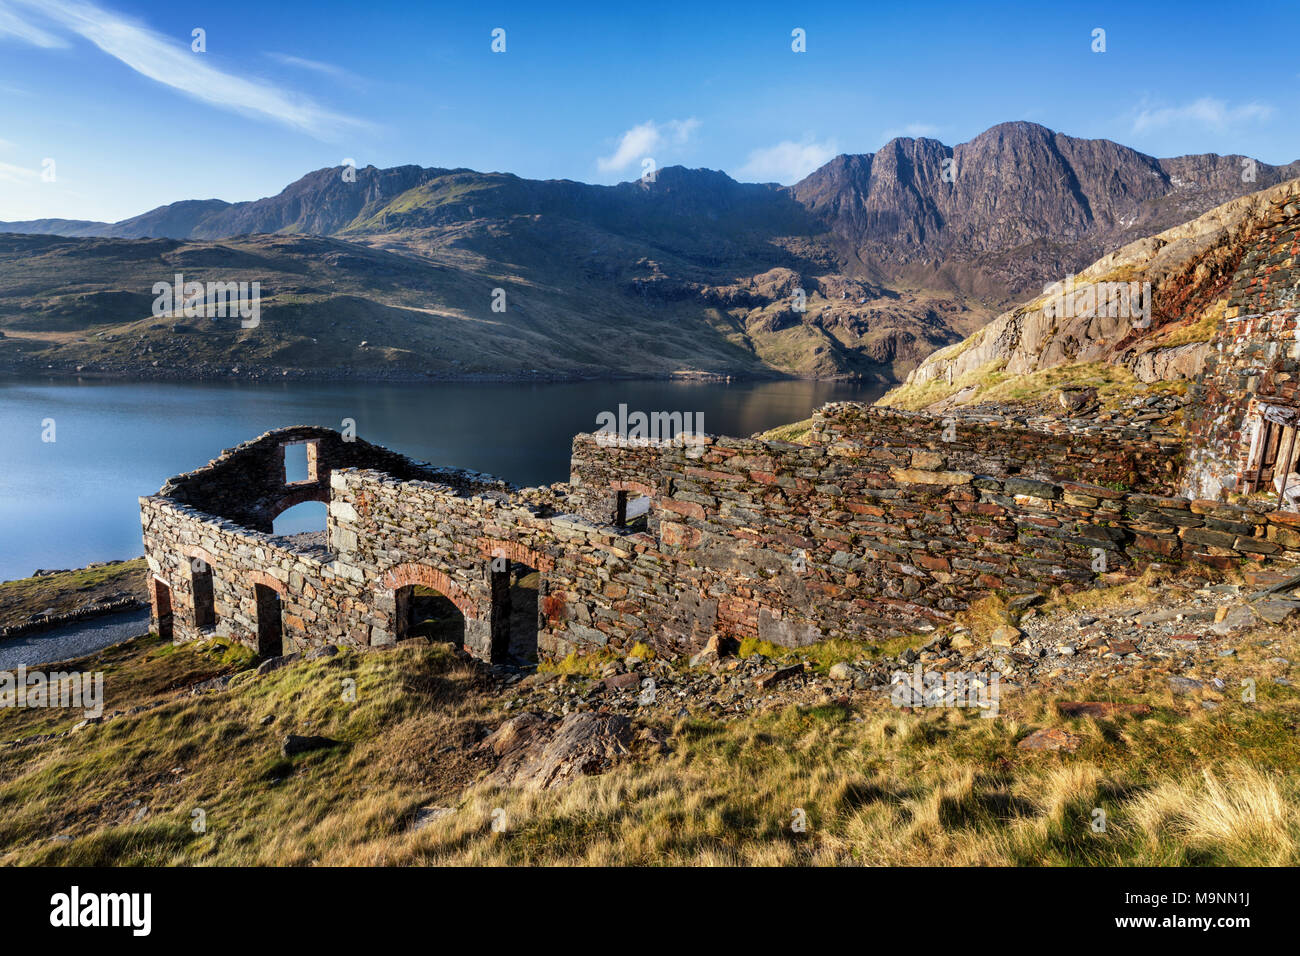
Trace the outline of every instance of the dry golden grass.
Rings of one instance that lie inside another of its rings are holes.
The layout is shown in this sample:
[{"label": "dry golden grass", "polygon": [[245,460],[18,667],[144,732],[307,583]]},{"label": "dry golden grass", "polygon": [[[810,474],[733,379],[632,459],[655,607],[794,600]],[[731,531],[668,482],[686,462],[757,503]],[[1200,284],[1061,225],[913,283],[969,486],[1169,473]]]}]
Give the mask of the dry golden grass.
[{"label": "dry golden grass", "polygon": [[[56,741],[0,751],[0,862],[48,864],[689,865],[1295,865],[1300,862],[1299,693],[1270,679],[1286,671],[1272,659],[1300,654],[1295,630],[1249,634],[1221,671],[1228,689],[1204,694],[1218,709],[1170,693],[1164,673],[1152,667],[1055,691],[1004,692],[996,720],[957,708],[903,712],[880,698],[805,706],[783,705],[731,723],[693,716],[668,725],[670,753],[543,793],[499,788],[482,782],[489,763],[473,751],[476,740],[505,717],[501,699],[487,688],[475,667],[438,646],[339,655],[254,678],[242,675],[224,692],[191,698],[167,689],[167,674],[195,675],[204,650],[140,641],[134,666],[118,660],[119,692],[136,693],[148,709]],[[1056,700],[1098,699],[1146,703],[1150,713],[1104,719],[1059,717]],[[1083,741],[1074,754],[1018,751],[1016,742],[1041,727],[1066,727]],[[325,734],[340,745],[285,760],[277,751],[286,731]],[[454,811],[415,831],[414,812],[425,805]],[[1236,700],[1236,681],[1257,677],[1258,700]],[[0,713],[0,738],[15,737],[12,713]],[[206,832],[194,833],[191,813],[206,811]],[[347,678],[356,681],[356,702],[340,693]],[[1092,829],[1098,808],[1105,812],[1105,832]],[[138,822],[133,799],[151,808]]]},{"label": "dry golden grass", "polygon": [[795,444],[811,444],[814,424],[814,420],[811,418],[779,426],[758,434],[754,437],[767,441],[777,441]]},{"label": "dry golden grass", "polygon": [[1147,567],[1134,578],[1112,586],[1069,591],[1054,588],[1040,609],[1043,613],[1105,610],[1111,608],[1151,604],[1158,599],[1161,585],[1174,580],[1186,585],[1194,584],[1198,586],[1215,583],[1229,583],[1242,584],[1244,579],[1237,569],[1220,570],[1207,565],[1193,565],[1182,567],[1160,566]]},{"label": "dry golden grass", "polygon": [[876,404],[908,410],[922,410],[947,399],[968,388],[973,389],[961,404],[993,403],[1011,405],[1027,405],[1045,402],[1053,405],[1057,394],[1061,389],[1096,388],[1099,405],[1104,409],[1115,409],[1134,396],[1165,392],[1182,395],[1187,389],[1187,382],[1141,383],[1125,368],[1100,362],[1067,364],[1015,376],[1008,375],[1004,370],[1006,360],[996,360],[963,374],[950,383],[943,379],[933,379],[922,384],[905,384],[890,391]]}]

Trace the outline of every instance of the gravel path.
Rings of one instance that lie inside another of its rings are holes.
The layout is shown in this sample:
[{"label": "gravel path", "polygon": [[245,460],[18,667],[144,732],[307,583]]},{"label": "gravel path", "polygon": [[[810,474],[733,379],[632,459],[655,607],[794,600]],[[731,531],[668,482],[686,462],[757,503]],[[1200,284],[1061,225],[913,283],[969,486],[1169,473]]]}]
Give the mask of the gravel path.
[{"label": "gravel path", "polygon": [[96,617],[65,626],[23,635],[0,642],[0,669],[11,669],[21,665],[29,667],[77,658],[148,632],[150,611],[145,608]]}]

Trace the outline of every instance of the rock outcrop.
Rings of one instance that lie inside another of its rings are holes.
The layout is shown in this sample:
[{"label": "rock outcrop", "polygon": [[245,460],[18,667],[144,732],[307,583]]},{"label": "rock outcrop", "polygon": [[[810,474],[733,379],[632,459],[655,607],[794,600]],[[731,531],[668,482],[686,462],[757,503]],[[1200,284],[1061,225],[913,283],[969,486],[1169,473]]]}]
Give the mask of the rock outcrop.
[{"label": "rock outcrop", "polygon": [[498,759],[498,767],[486,778],[489,783],[533,789],[551,789],[584,776],[601,774],[631,756],[636,734],[631,720],[622,714],[572,713],[558,719],[551,714],[528,712],[509,719],[479,745]]},{"label": "rock outcrop", "polygon": [[[1204,365],[1216,327],[1227,305],[1228,290],[1251,241],[1276,206],[1300,196],[1300,180],[1293,180],[1224,204],[1187,223],[1125,245],[1071,278],[1078,307],[1062,311],[1055,289],[1005,313],[963,341],[937,351],[907,376],[906,387],[917,387],[933,382],[959,384],[959,380],[992,369],[1016,377],[1067,364],[1099,362],[1124,368],[1142,382],[1195,379]],[[1133,305],[1107,308],[1106,288],[1112,285],[1140,289],[1142,283],[1150,283],[1149,311],[1145,314]],[[882,399],[887,404],[900,400],[906,389]],[[980,390],[972,387],[964,400],[977,401]],[[1082,296],[1092,295],[1093,308]]]}]

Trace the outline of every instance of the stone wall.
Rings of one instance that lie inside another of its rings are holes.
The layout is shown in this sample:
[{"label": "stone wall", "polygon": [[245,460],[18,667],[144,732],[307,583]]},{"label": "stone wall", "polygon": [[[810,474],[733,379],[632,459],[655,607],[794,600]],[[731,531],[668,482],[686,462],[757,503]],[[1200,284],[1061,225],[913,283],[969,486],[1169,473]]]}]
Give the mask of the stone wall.
[{"label": "stone wall", "polygon": [[[287,539],[256,531],[156,495],[140,499],[146,558],[153,578],[154,627],[159,627],[159,584],[166,586],[175,638],[189,640],[210,632],[258,647],[258,619],[254,585],[261,584],[279,592],[283,601],[283,650],[290,653],[325,643],[363,643],[369,596],[320,550],[299,551],[292,548]],[[195,583],[204,575],[211,574],[216,620],[214,628],[201,628],[196,618]]]},{"label": "stone wall", "polygon": [[1257,433],[1263,426],[1263,405],[1276,406],[1283,417],[1290,413],[1300,418],[1300,258],[1300,203],[1279,201],[1239,266],[1229,290],[1227,308],[1203,372],[1192,392],[1193,405],[1202,411],[1189,422],[1189,456],[1181,493],[1213,499],[1254,491],[1249,456]]},{"label": "stone wall", "polygon": [[[638,485],[654,499],[660,565],[708,614],[697,614],[697,623],[733,637],[756,636],[791,646],[831,637],[870,638],[944,622],[987,591],[1034,592],[1062,583],[1087,584],[1104,572],[1139,567],[1154,561],[1222,563],[1292,553],[1299,543],[1292,514],[1264,514],[1220,504],[1130,492],[1078,482],[1050,482],[1015,476],[989,477],[954,468],[944,453],[923,448],[855,442],[806,446],[712,437],[702,447],[604,447],[592,436],[579,436],[574,444],[571,500],[590,521],[602,520],[610,513],[612,497],[605,489]],[[654,634],[681,635],[684,616],[672,608],[646,607],[643,614]]]},{"label": "stone wall", "polygon": [[[668,654],[696,651],[711,637],[757,637],[792,647],[828,638],[875,639],[945,622],[989,590],[1021,593],[1063,584],[1085,586],[1102,572],[1140,567],[1153,561],[1225,563],[1300,556],[1300,517],[1033,476],[1008,439],[958,425],[955,441],[944,441],[934,422],[845,405],[822,410],[810,445],[708,436],[695,443],[612,445],[589,434],[574,438],[569,485],[520,491],[487,476],[428,467],[394,455],[396,475],[372,466],[342,467],[342,450],[319,435],[322,460],[329,467],[327,544],[309,546],[245,526],[166,493],[140,499],[146,552],[155,580],[155,624],[162,623],[169,605],[174,636],[186,640],[205,633],[196,615],[195,582],[211,570],[217,632],[267,650],[264,625],[272,614],[284,633],[276,651],[300,650],[327,642],[369,647],[389,645],[399,637],[400,592],[410,584],[436,588],[464,614],[466,648],[484,659],[500,659],[508,632],[508,587],[502,573],[514,563],[540,572],[537,647],[550,654],[643,641]],[[260,475],[251,486],[263,502],[285,490],[266,477],[274,446],[302,437],[293,429],[270,434],[189,477],[188,498],[200,493],[236,514],[240,475]],[[1114,453],[1087,439],[1053,439],[1048,471],[1084,461],[1107,476],[1173,459],[1161,446]],[[619,495],[647,495],[652,503],[645,531],[617,526]]]},{"label": "stone wall", "polygon": [[[358,465],[383,468],[408,480],[436,481],[452,495],[481,490],[500,492],[511,487],[505,481],[467,470],[434,467],[326,428],[300,426],[273,431],[225,452],[204,467],[170,479],[156,495],[140,498],[145,553],[154,581],[151,591],[154,626],[160,627],[160,600],[170,608],[170,625],[176,638],[192,639],[211,632],[258,647],[258,613],[255,584],[279,594],[283,651],[291,652],[326,643],[384,644],[391,620],[375,606],[370,586],[358,569],[338,560],[329,548],[271,534],[276,515],[302,501],[328,501],[338,470]],[[316,475],[303,483],[285,481],[284,447],[309,442],[308,460]],[[210,579],[216,626],[203,628],[197,619],[196,582]]]},{"label": "stone wall", "polygon": [[[171,478],[158,493],[212,515],[222,516],[253,530],[271,532],[274,518],[287,508],[306,501],[328,501],[330,474],[337,468],[374,468],[401,479],[438,481],[460,488],[508,488],[502,480],[461,469],[434,467],[354,437],[347,437],[331,429],[310,425],[274,430],[226,451],[200,469]],[[310,477],[302,482],[285,481],[285,448],[305,444]]]},{"label": "stone wall", "polygon": [[1082,481],[1152,493],[1173,494],[1179,482],[1184,452],[1182,442],[1173,436],[1153,436],[1139,429],[1092,423],[1079,426],[1065,418],[1031,424],[1026,421],[987,422],[964,419],[959,412],[937,416],[853,403],[836,403],[825,406],[814,416],[813,441],[847,457],[870,457],[873,449],[906,449],[921,447],[942,452],[952,467],[980,474],[1015,475],[1036,479]]}]

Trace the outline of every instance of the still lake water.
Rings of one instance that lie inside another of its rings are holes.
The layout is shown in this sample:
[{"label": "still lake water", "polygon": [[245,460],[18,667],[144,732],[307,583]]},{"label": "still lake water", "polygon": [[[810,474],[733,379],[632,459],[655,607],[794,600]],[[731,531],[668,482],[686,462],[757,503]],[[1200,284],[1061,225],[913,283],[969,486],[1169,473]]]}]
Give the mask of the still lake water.
[{"label": "still lake water", "polygon": [[[879,387],[795,381],[725,384],[697,384],[656,381],[559,384],[456,384],[400,385],[294,383],[270,384],[215,383],[175,384],[1,381],[0,386],[0,581],[25,576],[38,568],[72,568],[96,561],[137,556],[142,552],[137,496],[156,492],[167,477],[201,466],[224,450],[273,428],[305,423],[340,428],[344,417],[356,420],[357,436],[434,464],[476,469],[527,486],[567,480],[571,435],[596,430],[596,414],[627,403],[629,410],[702,413],[705,432],[741,436],[805,418],[825,401],[872,401],[883,392]],[[42,442],[43,420],[54,419],[55,442]]]}]

